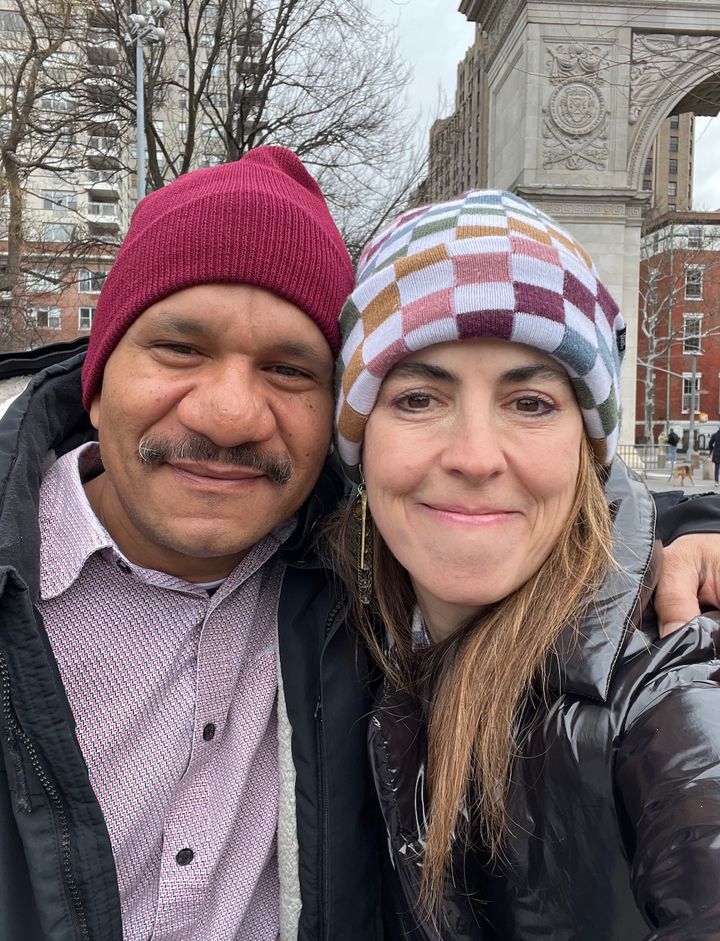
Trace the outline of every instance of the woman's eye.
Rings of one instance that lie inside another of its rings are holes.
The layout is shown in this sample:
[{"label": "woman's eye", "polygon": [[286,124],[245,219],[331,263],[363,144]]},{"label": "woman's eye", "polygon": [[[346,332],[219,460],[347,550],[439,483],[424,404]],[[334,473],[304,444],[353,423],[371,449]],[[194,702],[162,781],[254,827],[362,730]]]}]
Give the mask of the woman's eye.
[{"label": "woman's eye", "polygon": [[514,404],[517,410],[524,413],[535,414],[546,414],[556,408],[552,401],[536,396],[524,396],[515,400]]},{"label": "woman's eye", "polygon": [[396,400],[396,404],[402,409],[408,411],[420,411],[428,408],[432,401],[431,395],[420,393],[410,393],[400,397]]}]

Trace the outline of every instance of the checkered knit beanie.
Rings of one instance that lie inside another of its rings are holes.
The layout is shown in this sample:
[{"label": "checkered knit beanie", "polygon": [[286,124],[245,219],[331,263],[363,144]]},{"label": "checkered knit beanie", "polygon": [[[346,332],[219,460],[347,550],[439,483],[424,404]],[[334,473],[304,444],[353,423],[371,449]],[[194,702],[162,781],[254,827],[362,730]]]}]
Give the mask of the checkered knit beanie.
[{"label": "checkered knit beanie", "polygon": [[360,259],[357,282],[341,316],[342,344],[337,419],[339,453],[350,474],[356,478],[365,424],[375,404],[383,380],[393,366],[409,354],[438,343],[473,338],[495,337],[531,346],[552,356],[568,372],[597,461],[605,466],[611,462],[618,440],[620,409],[619,369],[625,340],[625,322],[584,249],[553,220],[514,194],[496,191],[472,191],[450,201],[407,211],[382,231],[366,247]]},{"label": "checkered knit beanie", "polygon": [[350,257],[319,188],[298,158],[284,147],[255,148],[237,161],[189,173],[142,199],[133,215],[129,230],[101,292],[96,309],[82,375],[83,401],[87,409],[100,388],[105,363],[124,334],[141,313],[164,297],[191,286],[213,282],[245,283],[263,288],[296,305],[316,323],[336,356],[340,347],[339,314],[354,282]]}]

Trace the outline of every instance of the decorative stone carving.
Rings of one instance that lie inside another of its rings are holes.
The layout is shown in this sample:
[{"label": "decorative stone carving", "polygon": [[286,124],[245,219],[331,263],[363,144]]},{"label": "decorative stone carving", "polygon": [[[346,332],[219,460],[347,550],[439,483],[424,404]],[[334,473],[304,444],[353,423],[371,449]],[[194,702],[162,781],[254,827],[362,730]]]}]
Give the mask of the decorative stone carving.
[{"label": "decorative stone carving", "polygon": [[492,59],[498,46],[510,24],[517,18],[525,0],[518,0],[514,2],[510,0],[499,0],[488,12],[484,27],[487,31],[487,40],[488,60]]},{"label": "decorative stone carving", "polygon": [[546,67],[552,92],[547,105],[543,110],[543,164],[545,168],[561,167],[571,170],[580,170],[589,167],[602,170],[607,168],[609,156],[608,136],[608,111],[601,89],[604,82],[599,72],[605,61],[602,46],[576,43],[547,43],[546,48]]},{"label": "decorative stone carving", "polygon": [[[682,86],[682,77],[685,70],[701,64],[708,53],[711,57],[715,66],[718,52],[718,35],[649,34],[633,33],[630,84],[629,124],[635,124],[644,109],[655,103],[669,81]],[[707,73],[712,74],[714,67]]]},{"label": "decorative stone carving", "polygon": [[556,126],[564,133],[571,136],[584,136],[592,133],[602,121],[606,111],[602,96],[589,82],[573,81],[560,85],[551,96],[549,107],[549,113]]},{"label": "decorative stone carving", "polygon": [[642,217],[642,207],[630,205],[623,203],[604,203],[599,201],[591,203],[571,202],[547,202],[539,199],[536,204],[545,212],[554,217],[569,216],[578,216],[584,219],[606,216],[629,219],[640,221]]}]

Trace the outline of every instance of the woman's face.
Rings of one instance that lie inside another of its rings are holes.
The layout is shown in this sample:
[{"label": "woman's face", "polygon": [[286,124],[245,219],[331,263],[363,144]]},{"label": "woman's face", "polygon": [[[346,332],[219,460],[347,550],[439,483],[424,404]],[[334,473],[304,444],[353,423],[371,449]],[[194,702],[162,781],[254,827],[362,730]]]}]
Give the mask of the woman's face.
[{"label": "woman's face", "polygon": [[387,375],[364,432],[363,469],[372,516],[389,549],[409,573],[422,610],[435,641],[456,629],[468,615],[512,593],[543,565],[566,522],[574,500],[583,432],[581,413],[565,371],[552,358],[530,347],[498,339],[474,339],[435,345],[405,358]]}]

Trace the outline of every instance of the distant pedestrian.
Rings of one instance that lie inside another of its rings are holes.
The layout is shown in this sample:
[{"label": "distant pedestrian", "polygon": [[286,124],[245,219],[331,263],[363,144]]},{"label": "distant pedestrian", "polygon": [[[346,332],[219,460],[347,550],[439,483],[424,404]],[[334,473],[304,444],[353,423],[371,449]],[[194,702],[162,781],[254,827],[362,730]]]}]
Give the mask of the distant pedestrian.
[{"label": "distant pedestrian", "polygon": [[676,432],[671,428],[668,433],[666,441],[667,453],[667,460],[670,466],[670,475],[674,474],[674,469],[677,453],[677,447],[680,441],[680,439]]},{"label": "distant pedestrian", "polygon": [[711,436],[708,446],[709,455],[714,464],[714,478],[715,486],[718,485],[720,474],[720,429]]}]

